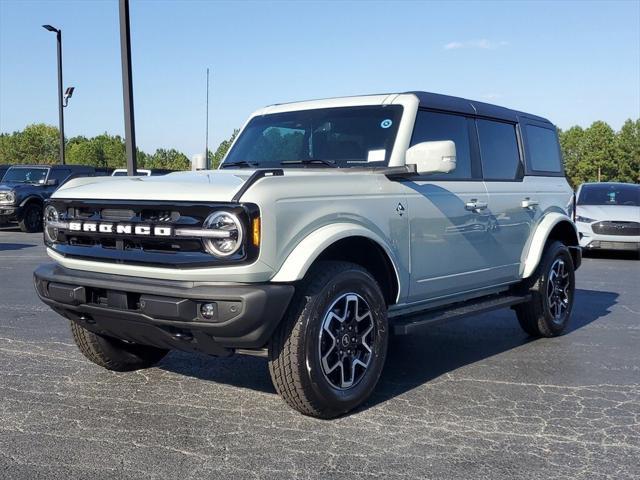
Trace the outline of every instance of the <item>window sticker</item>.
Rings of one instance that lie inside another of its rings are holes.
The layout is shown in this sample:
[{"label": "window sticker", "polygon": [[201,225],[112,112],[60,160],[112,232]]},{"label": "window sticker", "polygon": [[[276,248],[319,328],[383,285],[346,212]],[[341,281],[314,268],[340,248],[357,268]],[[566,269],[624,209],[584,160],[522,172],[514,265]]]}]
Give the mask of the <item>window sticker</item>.
[{"label": "window sticker", "polygon": [[376,162],[385,161],[386,151],[385,149],[382,149],[378,150],[370,150],[368,153],[367,162]]},{"label": "window sticker", "polygon": [[392,126],[393,122],[391,119],[385,119],[380,123],[380,127],[384,129],[390,128]]}]

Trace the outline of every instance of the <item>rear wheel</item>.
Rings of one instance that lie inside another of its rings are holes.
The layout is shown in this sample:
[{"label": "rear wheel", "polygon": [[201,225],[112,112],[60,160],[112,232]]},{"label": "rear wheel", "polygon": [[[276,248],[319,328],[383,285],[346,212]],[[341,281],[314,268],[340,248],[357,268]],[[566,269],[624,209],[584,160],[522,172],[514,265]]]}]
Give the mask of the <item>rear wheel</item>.
[{"label": "rear wheel", "polygon": [[526,286],[533,297],[529,302],[518,305],[515,309],[519,323],[525,332],[536,337],[551,337],[559,335],[566,329],[572,309],[575,292],[575,280],[574,267],[571,255],[567,247],[560,242],[555,241],[548,246],[538,267],[532,278]]},{"label": "rear wheel", "polygon": [[22,232],[28,233],[32,233],[41,231],[42,227],[42,210],[41,206],[35,203],[32,203],[25,206],[22,218],[19,222],[19,227]]},{"label": "rear wheel", "polygon": [[277,391],[289,405],[304,414],[321,418],[333,418],[354,408],[366,400],[373,390],[380,376],[386,356],[388,337],[386,306],[380,288],[369,272],[357,265],[346,262],[322,262],[312,269],[296,290],[296,294],[285,319],[272,339],[269,350],[269,367],[273,383]]},{"label": "rear wheel", "polygon": [[71,328],[74,341],[83,355],[94,363],[109,370],[120,371],[131,371],[150,367],[157,363],[167,354],[168,350],[160,349],[155,347],[130,343],[110,337],[99,335],[84,328],[72,321]]}]

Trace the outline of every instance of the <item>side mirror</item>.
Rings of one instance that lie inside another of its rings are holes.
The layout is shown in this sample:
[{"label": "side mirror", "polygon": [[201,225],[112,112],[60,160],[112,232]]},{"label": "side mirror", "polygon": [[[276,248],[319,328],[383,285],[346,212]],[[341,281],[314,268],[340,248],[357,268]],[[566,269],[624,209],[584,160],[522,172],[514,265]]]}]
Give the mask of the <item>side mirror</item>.
[{"label": "side mirror", "polygon": [[456,152],[455,143],[449,139],[444,141],[432,141],[419,143],[409,148],[406,153],[406,165],[416,165],[416,173],[423,174],[448,173],[454,170],[456,166]]},{"label": "side mirror", "polygon": [[50,179],[45,182],[46,186],[57,186],[58,184],[58,180],[56,179]]}]

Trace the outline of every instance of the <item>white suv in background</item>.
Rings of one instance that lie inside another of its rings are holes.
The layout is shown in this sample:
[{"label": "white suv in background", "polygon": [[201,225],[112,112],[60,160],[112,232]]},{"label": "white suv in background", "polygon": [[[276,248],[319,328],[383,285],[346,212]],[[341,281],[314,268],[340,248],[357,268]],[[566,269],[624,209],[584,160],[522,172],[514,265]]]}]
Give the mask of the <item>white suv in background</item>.
[{"label": "white suv in background", "polygon": [[576,193],[576,213],[575,218],[580,238],[580,243],[583,248],[590,250],[600,249],[605,250],[623,250],[640,252],[640,185],[621,183],[585,183],[580,186]]}]

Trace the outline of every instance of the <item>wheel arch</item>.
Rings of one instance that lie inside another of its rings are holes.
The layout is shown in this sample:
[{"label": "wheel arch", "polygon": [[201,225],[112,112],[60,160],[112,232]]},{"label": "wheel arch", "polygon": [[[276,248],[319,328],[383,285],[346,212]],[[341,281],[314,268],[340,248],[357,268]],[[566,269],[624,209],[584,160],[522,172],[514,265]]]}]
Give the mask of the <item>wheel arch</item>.
[{"label": "wheel arch", "polygon": [[42,198],[36,195],[31,195],[27,197],[20,203],[20,207],[24,207],[32,203],[36,203],[43,207],[44,203],[44,202]]},{"label": "wheel arch", "polygon": [[294,282],[302,279],[313,264],[319,261],[328,260],[341,260],[356,263],[369,271],[380,285],[388,305],[398,302],[401,289],[400,276],[394,259],[394,255],[384,241],[375,233],[359,225],[341,224],[333,224],[316,230],[301,241],[289,255],[271,281],[276,282]]},{"label": "wheel arch", "polygon": [[531,242],[523,264],[522,278],[528,278],[533,274],[541,259],[545,249],[548,243],[555,240],[560,241],[570,248],[571,254],[576,268],[579,266],[581,257],[579,244],[578,233],[574,223],[566,215],[554,212],[545,216],[536,229]]}]

